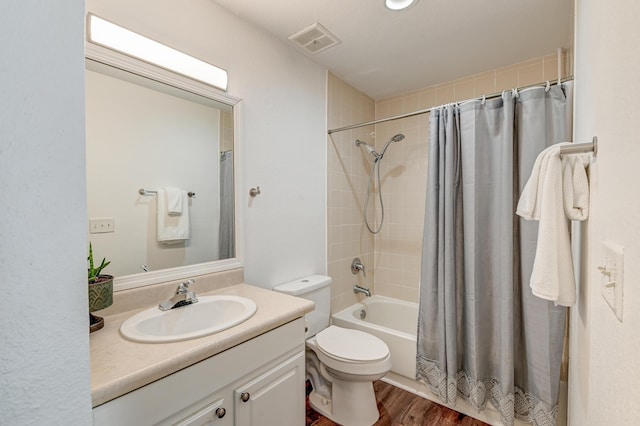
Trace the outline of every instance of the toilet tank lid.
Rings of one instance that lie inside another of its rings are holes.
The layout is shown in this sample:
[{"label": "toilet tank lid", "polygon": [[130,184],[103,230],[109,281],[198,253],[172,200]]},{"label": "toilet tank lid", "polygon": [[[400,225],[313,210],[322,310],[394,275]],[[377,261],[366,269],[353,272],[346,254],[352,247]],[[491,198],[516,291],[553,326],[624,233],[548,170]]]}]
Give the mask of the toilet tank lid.
[{"label": "toilet tank lid", "polygon": [[279,285],[273,288],[272,290],[291,295],[298,296],[329,285],[333,281],[330,277],[323,275],[313,275],[305,277]]}]

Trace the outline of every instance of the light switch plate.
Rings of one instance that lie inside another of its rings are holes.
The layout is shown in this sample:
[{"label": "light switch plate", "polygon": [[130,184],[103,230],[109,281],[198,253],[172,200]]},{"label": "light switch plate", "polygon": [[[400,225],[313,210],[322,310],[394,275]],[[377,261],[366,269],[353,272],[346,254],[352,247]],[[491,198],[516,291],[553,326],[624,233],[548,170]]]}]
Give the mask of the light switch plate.
[{"label": "light switch plate", "polygon": [[603,244],[603,258],[601,266],[599,268],[601,275],[601,292],[603,297],[607,302],[618,319],[622,323],[623,297],[624,267],[624,247],[611,241],[605,241]]},{"label": "light switch plate", "polygon": [[89,218],[89,230],[90,234],[105,233],[109,233],[114,232],[115,224],[114,218],[111,217],[107,218]]}]

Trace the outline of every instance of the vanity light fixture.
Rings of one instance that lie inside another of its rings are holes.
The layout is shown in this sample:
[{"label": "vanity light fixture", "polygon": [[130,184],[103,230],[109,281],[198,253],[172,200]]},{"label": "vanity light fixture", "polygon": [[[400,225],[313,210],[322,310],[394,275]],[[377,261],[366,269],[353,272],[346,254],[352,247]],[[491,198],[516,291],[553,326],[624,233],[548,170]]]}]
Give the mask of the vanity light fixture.
[{"label": "vanity light fixture", "polygon": [[387,9],[394,11],[399,11],[404,10],[416,4],[418,0],[384,0],[384,4]]},{"label": "vanity light fixture", "polygon": [[226,91],[228,83],[227,71],[181,52],[103,19],[92,14],[88,14],[87,21],[87,40],[91,42],[183,75]]}]

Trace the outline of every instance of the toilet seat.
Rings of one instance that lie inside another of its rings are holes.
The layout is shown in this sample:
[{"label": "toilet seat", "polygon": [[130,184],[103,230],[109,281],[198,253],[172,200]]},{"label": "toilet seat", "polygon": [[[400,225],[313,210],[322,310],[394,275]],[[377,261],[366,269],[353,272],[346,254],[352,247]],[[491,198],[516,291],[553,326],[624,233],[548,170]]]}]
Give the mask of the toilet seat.
[{"label": "toilet seat", "polygon": [[372,335],[356,330],[343,328],[332,325],[316,335],[316,340],[319,348],[328,356],[336,360],[349,363],[374,363],[386,359],[389,355],[389,350],[386,344],[380,339]]},{"label": "toilet seat", "polygon": [[366,333],[350,329],[345,329],[335,326],[331,326],[307,341],[307,346],[315,352],[317,357],[326,367],[346,380],[364,380],[366,377],[376,381],[391,369],[391,358],[388,348],[384,342],[376,337]]}]

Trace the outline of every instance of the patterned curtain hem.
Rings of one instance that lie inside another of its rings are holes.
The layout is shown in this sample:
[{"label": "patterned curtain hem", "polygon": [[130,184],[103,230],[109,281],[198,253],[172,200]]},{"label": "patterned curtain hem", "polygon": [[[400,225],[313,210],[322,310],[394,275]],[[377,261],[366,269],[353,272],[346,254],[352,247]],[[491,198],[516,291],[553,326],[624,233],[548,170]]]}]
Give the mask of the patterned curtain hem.
[{"label": "patterned curtain hem", "polygon": [[513,426],[515,418],[531,423],[537,426],[556,426],[558,405],[549,406],[534,395],[525,392],[515,385],[513,393],[503,393],[499,381],[494,378],[487,378],[479,381],[474,379],[463,370],[458,371],[456,376],[448,376],[440,370],[439,362],[417,355],[417,379],[422,380],[445,404],[454,405],[458,395],[480,412],[486,407],[486,403],[490,401],[500,414],[502,422],[507,426]]}]

